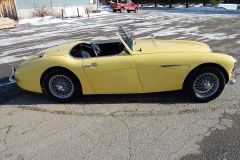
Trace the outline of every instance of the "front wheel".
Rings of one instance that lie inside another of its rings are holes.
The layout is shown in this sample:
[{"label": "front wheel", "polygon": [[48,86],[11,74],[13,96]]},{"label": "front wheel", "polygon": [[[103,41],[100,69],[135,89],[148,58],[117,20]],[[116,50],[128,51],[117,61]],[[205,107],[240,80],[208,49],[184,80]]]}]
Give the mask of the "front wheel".
[{"label": "front wheel", "polygon": [[127,10],[128,13],[130,13],[130,10]]},{"label": "front wheel", "polygon": [[137,13],[138,12],[138,8],[135,8],[134,12]]},{"label": "front wheel", "polygon": [[120,11],[122,14],[124,12],[124,8],[121,8]]},{"label": "front wheel", "polygon": [[116,12],[118,10],[114,9],[113,8],[113,12]]},{"label": "front wheel", "polygon": [[191,74],[186,83],[185,86],[187,93],[193,100],[204,103],[204,102],[208,102],[216,98],[220,95],[223,90],[225,86],[225,78],[221,70],[215,67],[209,67],[211,66],[207,67],[204,67],[197,70]]},{"label": "front wheel", "polygon": [[75,100],[81,93],[81,87],[80,83],[78,79],[74,74],[67,70],[63,69],[56,69],[48,72],[45,76],[43,82],[44,93],[51,98],[56,101],[63,103],[69,102]]}]

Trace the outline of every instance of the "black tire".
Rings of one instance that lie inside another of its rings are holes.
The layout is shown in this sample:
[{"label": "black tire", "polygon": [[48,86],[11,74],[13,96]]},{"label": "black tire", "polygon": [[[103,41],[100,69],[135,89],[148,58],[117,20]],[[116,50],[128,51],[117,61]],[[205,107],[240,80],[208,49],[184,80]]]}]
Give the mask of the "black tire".
[{"label": "black tire", "polygon": [[113,12],[116,12],[118,10],[114,9],[113,8]]},{"label": "black tire", "polygon": [[130,10],[127,10],[128,13],[130,13]]},{"label": "black tire", "polygon": [[203,103],[208,102],[218,97],[222,92],[225,86],[225,78],[221,70],[215,67],[209,66],[205,66],[207,67],[200,68],[192,73],[191,74],[187,80],[184,87],[188,95],[195,101]]},{"label": "black tire", "polygon": [[49,71],[44,77],[43,82],[43,86],[44,90],[43,91],[47,96],[56,101],[63,103],[71,102],[72,101],[79,97],[79,94],[80,96],[82,92],[81,85],[78,78],[71,72],[65,69],[56,69]]},{"label": "black tire", "polygon": [[124,12],[124,8],[121,8],[120,11],[120,13],[123,13]]},{"label": "black tire", "polygon": [[138,8],[135,8],[134,12],[137,13],[138,12]]}]

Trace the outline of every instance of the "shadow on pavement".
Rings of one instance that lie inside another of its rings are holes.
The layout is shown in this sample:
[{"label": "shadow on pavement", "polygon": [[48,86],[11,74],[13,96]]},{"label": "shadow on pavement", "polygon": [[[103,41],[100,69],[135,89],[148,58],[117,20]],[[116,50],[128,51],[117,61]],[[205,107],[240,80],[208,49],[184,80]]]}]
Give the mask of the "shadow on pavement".
[{"label": "shadow on pavement", "polygon": [[[135,103],[153,103],[166,104],[187,103],[194,103],[194,102],[190,100],[186,94],[181,90],[177,90],[179,91],[173,91],[156,93],[136,94],[109,94],[103,95],[85,95],[81,96],[76,100],[68,104],[78,104],[82,105],[87,104],[114,104]],[[5,89],[0,91],[0,95],[4,94],[5,95],[0,98],[0,104],[7,103],[5,104],[18,105],[23,105],[44,104],[62,104],[47,97],[45,94],[37,93],[26,91],[20,88],[15,84],[11,84],[11,86],[5,87]]]}]

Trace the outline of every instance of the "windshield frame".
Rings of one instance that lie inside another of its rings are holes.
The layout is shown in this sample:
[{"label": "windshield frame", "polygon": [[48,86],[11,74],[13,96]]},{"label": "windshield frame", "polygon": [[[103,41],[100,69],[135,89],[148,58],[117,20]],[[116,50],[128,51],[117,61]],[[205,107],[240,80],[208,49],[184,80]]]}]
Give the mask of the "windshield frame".
[{"label": "windshield frame", "polygon": [[125,46],[124,51],[129,53],[132,54],[133,54],[133,41],[132,39],[121,26],[120,26],[116,33],[119,38],[123,44]]}]

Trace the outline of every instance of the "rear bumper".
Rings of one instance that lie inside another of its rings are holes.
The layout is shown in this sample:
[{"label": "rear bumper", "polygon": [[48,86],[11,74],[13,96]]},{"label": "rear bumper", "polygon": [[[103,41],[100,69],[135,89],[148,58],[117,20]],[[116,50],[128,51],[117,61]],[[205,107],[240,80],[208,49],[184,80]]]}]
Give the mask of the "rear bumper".
[{"label": "rear bumper", "polygon": [[12,75],[9,79],[10,82],[12,83],[16,83],[15,74],[16,70],[15,67],[12,67]]},{"label": "rear bumper", "polygon": [[16,80],[14,76],[11,76],[9,79],[10,82],[12,83],[16,83]]}]

